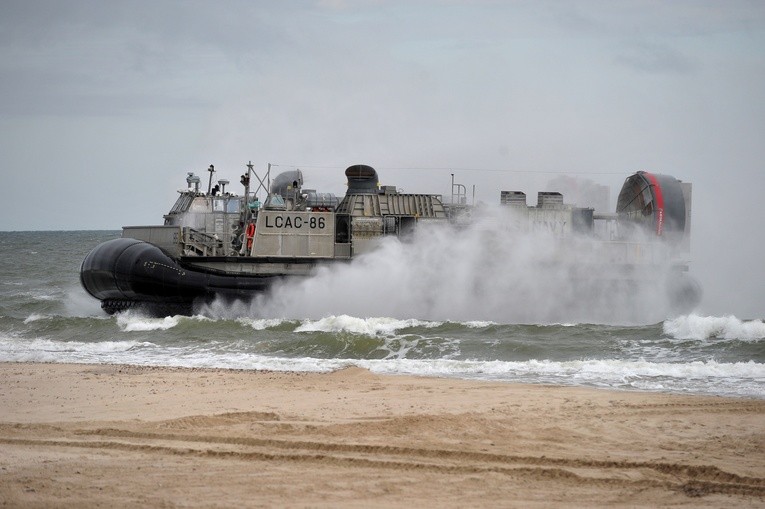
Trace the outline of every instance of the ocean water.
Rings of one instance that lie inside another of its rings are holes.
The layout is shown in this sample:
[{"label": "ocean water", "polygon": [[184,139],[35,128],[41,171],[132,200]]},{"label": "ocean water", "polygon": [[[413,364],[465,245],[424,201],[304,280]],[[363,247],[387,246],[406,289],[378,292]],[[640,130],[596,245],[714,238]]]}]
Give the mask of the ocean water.
[{"label": "ocean water", "polygon": [[[289,285],[245,303],[226,305],[218,303],[199,309],[198,315],[151,318],[132,312],[107,316],[79,285],[79,266],[86,253],[100,242],[119,236],[117,231],[80,231],[72,232],[0,232],[0,362],[109,363],[163,366],[206,367],[261,370],[326,371],[357,365],[377,373],[422,375],[515,382],[765,398],[765,325],[761,320],[730,316],[705,316],[694,313],[645,322],[633,315],[610,314],[617,319],[597,321],[565,320],[547,320],[550,315],[522,312],[519,296],[503,301],[503,294],[485,285],[460,294],[452,284],[464,285],[486,262],[462,263],[471,256],[466,252],[454,254],[455,275],[446,285],[433,269],[433,259],[419,268],[414,260],[398,259],[397,246],[382,249],[379,260],[367,257],[336,271],[320,271],[312,279]],[[395,272],[399,264],[407,268],[401,275]],[[387,264],[380,275],[372,268]],[[407,283],[425,273],[408,288]]]}]

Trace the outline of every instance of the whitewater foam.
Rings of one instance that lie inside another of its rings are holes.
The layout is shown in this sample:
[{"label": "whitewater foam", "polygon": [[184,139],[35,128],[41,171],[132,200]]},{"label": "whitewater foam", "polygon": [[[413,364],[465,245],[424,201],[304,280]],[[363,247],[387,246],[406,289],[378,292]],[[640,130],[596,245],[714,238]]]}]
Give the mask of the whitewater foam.
[{"label": "whitewater foam", "polygon": [[48,316],[35,313],[33,313],[25,319],[23,323],[27,324],[48,318]]},{"label": "whitewater foam", "polygon": [[395,334],[399,330],[412,327],[420,327],[432,328],[440,326],[442,322],[423,321],[414,319],[401,320],[393,318],[382,317],[358,318],[347,315],[332,315],[318,320],[305,320],[293,332],[345,332],[362,335],[375,336],[386,336]]},{"label": "whitewater foam", "polygon": [[146,348],[155,347],[154,343],[129,340],[88,342],[70,341],[59,341],[41,338],[28,341],[20,341],[15,338],[0,338],[0,360],[7,362],[89,362],[97,363],[114,362],[121,358],[121,354],[125,354],[137,348]]},{"label": "whitewater foam", "polygon": [[179,316],[169,316],[162,318],[151,318],[129,312],[117,314],[116,319],[118,327],[124,332],[148,331],[159,330],[167,330],[178,325],[180,318]]},{"label": "whitewater foam", "polygon": [[[449,351],[458,353],[458,343],[449,344],[438,338],[411,337],[387,338],[384,348],[384,358],[368,359],[289,357],[266,355],[237,349],[221,348],[215,342],[204,345],[162,346],[152,342],[131,340],[86,342],[43,339],[24,341],[11,337],[0,338],[0,360],[14,362],[53,362],[100,363],[288,371],[326,372],[349,366],[357,366],[382,374],[404,374],[530,383],[544,383],[564,385],[584,385],[607,388],[673,391],[765,398],[765,364],[754,362],[720,362],[713,360],[682,362],[661,362],[602,359],[557,361],[532,359],[527,361],[469,360],[450,358]],[[406,358],[416,344],[419,351],[425,348],[442,349],[437,358]]]},{"label": "whitewater foam", "polygon": [[765,323],[761,320],[744,321],[734,316],[727,316],[719,317],[692,314],[665,321],[663,325],[663,333],[675,339],[683,339],[702,340],[714,338],[728,340],[757,341],[765,338]]},{"label": "whitewater foam", "polygon": [[271,328],[278,327],[289,320],[283,319],[257,319],[245,317],[240,317],[235,319],[236,322],[240,324],[251,328],[255,330],[265,330]]},{"label": "whitewater foam", "polygon": [[33,295],[32,297],[34,300],[46,302],[57,301],[59,300],[59,297],[55,296],[56,295],[44,294]]},{"label": "whitewater foam", "polygon": [[214,321],[216,320],[203,315],[186,316],[178,315],[159,318],[147,317],[139,312],[127,311],[116,315],[117,326],[124,332],[135,332],[156,331],[172,329],[185,321]]},{"label": "whitewater foam", "polygon": [[472,321],[462,322],[461,324],[469,328],[480,329],[492,326],[498,323],[491,321],[478,321],[474,320]]},{"label": "whitewater foam", "polygon": [[371,360],[357,361],[353,363],[377,373],[484,379],[510,382],[559,384],[564,385],[586,385],[614,389],[631,389],[685,392],[696,392],[700,390],[712,394],[744,396],[761,398],[765,397],[765,364],[750,362],[723,363],[712,360],[683,363],[665,363],[641,361],[626,361],[610,359],[560,362],[547,360],[531,360],[522,362],[504,361],[490,361],[392,359],[383,361]]}]

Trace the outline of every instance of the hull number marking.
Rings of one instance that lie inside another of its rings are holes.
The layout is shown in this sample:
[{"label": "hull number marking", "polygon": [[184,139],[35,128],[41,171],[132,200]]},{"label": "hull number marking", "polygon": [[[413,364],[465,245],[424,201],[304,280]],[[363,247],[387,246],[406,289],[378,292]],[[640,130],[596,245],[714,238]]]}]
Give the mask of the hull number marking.
[{"label": "hull number marking", "polygon": [[325,218],[312,216],[308,217],[296,216],[265,216],[265,228],[288,228],[299,229],[303,228],[318,229],[323,229],[326,227]]}]

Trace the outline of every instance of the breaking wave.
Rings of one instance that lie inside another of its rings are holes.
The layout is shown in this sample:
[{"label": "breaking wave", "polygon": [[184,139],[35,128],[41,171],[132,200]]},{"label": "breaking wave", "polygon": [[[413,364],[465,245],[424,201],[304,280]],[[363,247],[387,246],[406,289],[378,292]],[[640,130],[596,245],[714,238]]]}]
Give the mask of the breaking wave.
[{"label": "breaking wave", "polygon": [[665,321],[663,325],[663,333],[676,339],[685,339],[702,340],[715,338],[729,340],[754,341],[765,339],[765,323],[761,320],[744,321],[734,316],[727,316],[719,317],[692,314]]},{"label": "breaking wave", "polygon": [[402,329],[417,327],[433,328],[440,326],[441,322],[420,321],[415,319],[403,320],[391,318],[358,318],[345,315],[336,316],[332,315],[315,321],[305,320],[294,332],[348,332],[357,334],[373,336],[384,335],[391,335]]}]

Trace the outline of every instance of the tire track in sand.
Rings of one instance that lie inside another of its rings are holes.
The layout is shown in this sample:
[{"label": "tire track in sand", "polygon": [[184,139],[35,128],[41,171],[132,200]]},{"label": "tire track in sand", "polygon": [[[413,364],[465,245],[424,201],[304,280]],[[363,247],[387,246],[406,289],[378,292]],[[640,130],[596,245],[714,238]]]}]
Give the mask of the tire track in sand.
[{"label": "tire track in sand", "polygon": [[[45,438],[18,436],[0,436],[0,443],[17,446],[83,448],[110,451],[126,451],[144,454],[178,455],[241,461],[284,462],[309,462],[346,468],[360,468],[407,470],[421,470],[446,474],[498,473],[514,477],[639,488],[659,488],[683,492],[689,496],[702,496],[708,494],[720,494],[765,497],[765,478],[740,476],[711,465],[687,465],[675,463],[646,461],[640,462],[561,458],[514,455],[436,448],[418,448],[357,443],[320,442],[286,439],[187,435],[172,433],[138,432],[112,428],[74,430],[74,438],[67,433],[53,433],[50,427],[42,426]],[[20,429],[22,436],[34,430],[35,426]]]}]

